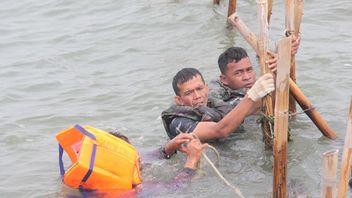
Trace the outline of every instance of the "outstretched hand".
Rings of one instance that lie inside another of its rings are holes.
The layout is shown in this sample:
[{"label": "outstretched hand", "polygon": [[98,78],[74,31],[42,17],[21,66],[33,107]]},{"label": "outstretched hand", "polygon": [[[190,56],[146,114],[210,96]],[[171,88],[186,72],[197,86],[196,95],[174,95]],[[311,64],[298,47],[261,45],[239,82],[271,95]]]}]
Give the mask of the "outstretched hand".
[{"label": "outstretched hand", "polygon": [[171,154],[175,152],[177,150],[179,150],[183,152],[181,149],[181,145],[190,141],[193,139],[193,136],[187,133],[181,133],[176,136],[176,137],[172,139],[164,146],[164,150],[166,153],[167,154]]}]

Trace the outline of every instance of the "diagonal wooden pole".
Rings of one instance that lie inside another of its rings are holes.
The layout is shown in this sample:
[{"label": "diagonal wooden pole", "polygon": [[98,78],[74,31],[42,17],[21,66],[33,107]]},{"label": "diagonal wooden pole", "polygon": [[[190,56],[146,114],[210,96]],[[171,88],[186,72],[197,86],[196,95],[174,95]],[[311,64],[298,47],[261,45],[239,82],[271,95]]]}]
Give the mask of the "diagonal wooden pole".
[{"label": "diagonal wooden pole", "polygon": [[[323,135],[331,139],[335,139],[336,137],[336,133],[331,129],[327,123],[320,114],[314,107],[307,97],[306,97],[296,84],[291,78],[290,80],[290,92],[294,97],[303,110],[308,110],[304,112],[307,114],[307,115],[313,122],[316,125]],[[228,22],[234,26],[240,33],[249,44],[255,51],[258,55],[259,54],[259,50],[257,44],[257,39],[256,37],[249,29],[236,13],[235,13],[228,18]]]},{"label": "diagonal wooden pole", "polygon": [[274,138],[273,153],[274,157],[273,174],[273,198],[286,198],[286,189],[287,167],[287,150],[288,128],[288,119],[289,89],[289,79],[291,52],[291,37],[287,37],[280,40],[278,44],[278,64],[276,80],[275,110],[274,129]]},{"label": "diagonal wooden pole", "polygon": [[350,176],[351,172],[351,168],[352,150],[352,99],[351,97],[350,103],[348,121],[347,128],[344,145],[344,149],[342,159],[342,161],[340,173],[340,178],[338,190],[338,198],[345,198],[348,184],[348,180]]}]

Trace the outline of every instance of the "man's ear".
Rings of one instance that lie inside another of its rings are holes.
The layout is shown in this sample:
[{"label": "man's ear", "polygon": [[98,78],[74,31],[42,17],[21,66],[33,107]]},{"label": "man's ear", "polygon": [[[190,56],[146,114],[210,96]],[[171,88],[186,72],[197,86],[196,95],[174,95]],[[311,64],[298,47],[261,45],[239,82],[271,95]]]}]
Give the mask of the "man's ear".
[{"label": "man's ear", "polygon": [[220,82],[224,84],[224,85],[228,85],[227,79],[225,75],[221,74],[220,77]]},{"label": "man's ear", "polygon": [[183,102],[180,96],[176,95],[174,98],[176,104],[179,105],[183,105]]}]

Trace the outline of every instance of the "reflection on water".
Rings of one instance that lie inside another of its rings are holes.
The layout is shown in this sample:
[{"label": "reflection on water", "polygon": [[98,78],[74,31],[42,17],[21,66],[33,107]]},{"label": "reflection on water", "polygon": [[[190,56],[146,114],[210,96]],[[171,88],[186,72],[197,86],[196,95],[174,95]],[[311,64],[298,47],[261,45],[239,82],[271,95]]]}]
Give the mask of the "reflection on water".
[{"label": "reflection on water", "polygon": [[[141,151],[149,150],[163,145],[167,139],[160,118],[160,112],[170,104],[173,97],[171,82],[173,76],[181,67],[196,67],[202,71],[207,81],[218,76],[217,59],[219,54],[229,47],[236,45],[245,47],[249,52],[250,57],[258,72],[255,54],[237,32],[226,27],[227,2],[222,1],[220,6],[213,6],[211,1],[176,1],[172,0],[120,1],[103,0],[99,1],[38,1],[28,0],[15,2],[6,0],[1,5],[0,70],[0,99],[1,105],[0,118],[1,172],[0,189],[3,197],[64,197],[72,193],[77,197],[83,197],[76,190],[66,189],[61,185],[57,160],[57,144],[54,137],[57,132],[75,124],[88,124],[101,129],[118,129],[130,138],[133,144]],[[322,136],[306,115],[300,114],[290,122],[292,140],[289,144],[288,162],[288,190],[293,198],[302,193],[312,197],[320,197],[321,153],[331,149],[342,149],[347,120],[347,111],[352,88],[351,74],[352,40],[348,31],[351,8],[346,0],[333,2],[306,1],[301,29],[302,37],[300,50],[296,57],[298,85],[338,135],[337,140],[332,141]],[[272,153],[265,148],[259,128],[253,117],[244,122],[245,130],[226,139],[213,143],[222,155],[217,167],[231,183],[240,188],[245,197],[270,197],[272,189]],[[206,163],[202,162],[202,168],[192,184],[180,192],[165,192],[159,197],[232,197],[231,193]],[[182,169],[185,156],[179,155],[173,159],[150,163],[143,172],[147,180],[169,179]],[[282,2],[275,2],[269,31],[272,49],[282,35],[284,28],[284,8]],[[255,1],[237,1],[237,12],[254,33],[258,30],[257,25]]]}]

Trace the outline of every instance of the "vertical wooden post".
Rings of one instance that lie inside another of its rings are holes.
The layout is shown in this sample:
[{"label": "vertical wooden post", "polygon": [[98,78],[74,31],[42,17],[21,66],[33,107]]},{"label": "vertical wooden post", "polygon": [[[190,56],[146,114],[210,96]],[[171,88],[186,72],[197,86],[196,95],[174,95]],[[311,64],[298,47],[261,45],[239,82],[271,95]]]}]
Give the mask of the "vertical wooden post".
[{"label": "vertical wooden post", "polygon": [[294,3],[294,33],[296,37],[299,35],[300,31],[301,19],[302,19],[304,3],[304,0],[295,0]]},{"label": "vertical wooden post", "polygon": [[228,11],[228,16],[227,14],[228,17],[234,13],[236,12],[236,10],[237,0],[229,0]]},{"label": "vertical wooden post", "polygon": [[324,153],[323,154],[323,163],[321,179],[322,194],[322,198],[334,198],[336,193],[336,175],[337,171],[338,155],[338,150],[336,149],[334,150],[328,151]]},{"label": "vertical wooden post", "polygon": [[351,98],[349,110],[348,122],[346,134],[345,138],[343,155],[340,173],[340,178],[338,192],[338,198],[345,198],[346,196],[346,192],[348,184],[349,177],[351,173],[351,168],[352,148],[352,98]]},{"label": "vertical wooden post", "polygon": [[274,143],[273,152],[274,156],[273,175],[273,198],[286,198],[286,188],[287,166],[287,154],[288,120],[289,89],[289,79],[291,51],[291,37],[287,37],[280,40],[278,44],[278,64],[276,82],[276,94],[274,127]]},{"label": "vertical wooden post", "polygon": [[[286,36],[287,36],[291,35],[294,31],[294,0],[286,0],[285,3],[285,19],[286,33],[285,31]],[[290,76],[292,80],[296,83],[295,66],[295,62],[294,55],[291,59],[291,65]],[[289,110],[291,113],[295,113],[297,111],[296,108],[296,104],[294,99],[292,95],[290,95]]]},{"label": "vertical wooden post", "polygon": [[[259,61],[261,69],[261,75],[268,73],[270,70],[267,65],[268,39],[268,34],[267,11],[267,0],[257,0],[257,10],[258,18],[260,29],[260,31],[258,39],[258,43]],[[270,119],[273,118],[273,99],[270,93],[262,99],[262,104],[261,108],[262,112],[266,115],[264,119],[263,118],[261,124],[263,136],[266,146],[272,148],[273,142],[273,133],[272,129],[273,129]]]},{"label": "vertical wooden post", "polygon": [[268,0],[268,12],[267,15],[268,13],[267,19],[269,25],[270,21],[272,13],[273,0]]}]

